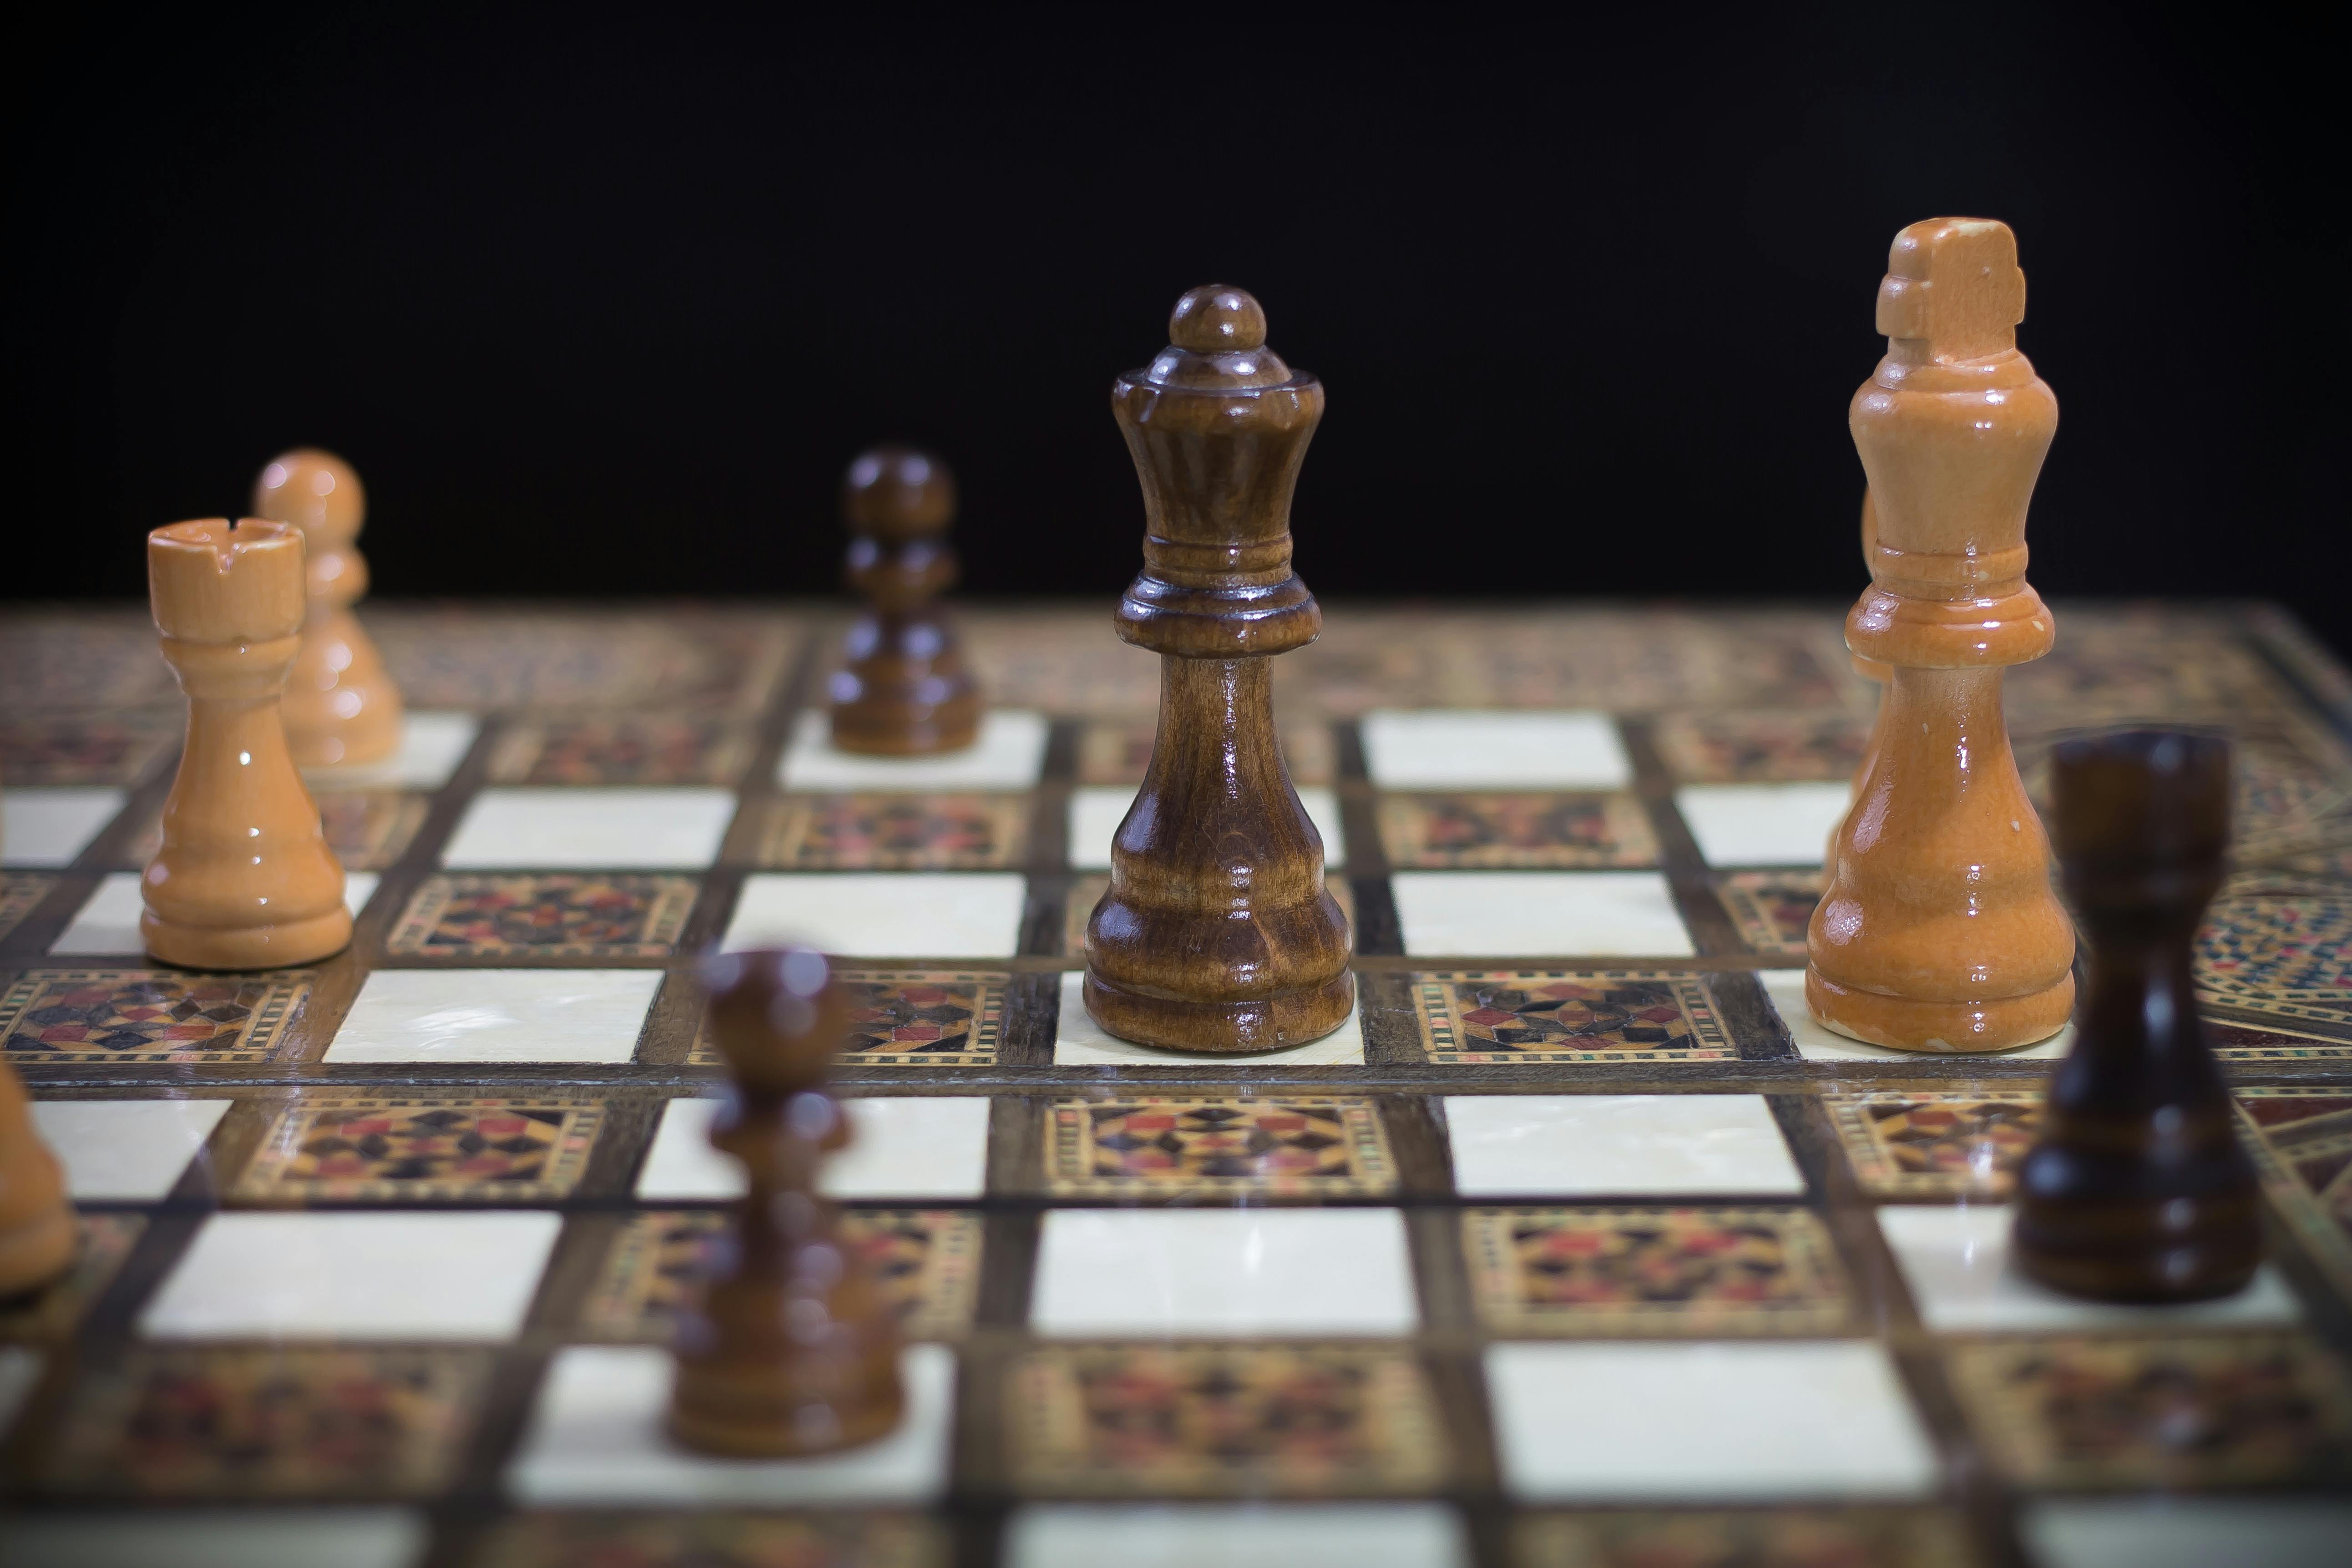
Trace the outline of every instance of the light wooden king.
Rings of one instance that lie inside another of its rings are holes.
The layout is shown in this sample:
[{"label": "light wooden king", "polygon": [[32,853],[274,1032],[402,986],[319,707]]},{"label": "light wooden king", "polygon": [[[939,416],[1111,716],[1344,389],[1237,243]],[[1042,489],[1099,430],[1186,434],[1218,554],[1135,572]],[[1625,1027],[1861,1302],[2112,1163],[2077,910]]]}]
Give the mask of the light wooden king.
[{"label": "light wooden king", "polygon": [[1913,225],[1895,237],[1876,310],[1889,350],[1850,405],[1849,423],[1867,475],[1877,534],[1870,551],[1873,583],[1846,621],[1849,648],[1892,669],[1867,773],[1832,847],[1829,885],[1809,929],[1808,1004],[1825,1026],[1872,1044],[1920,1052],[1980,1052],[2019,1047],[2053,1035],[2067,1020],[2073,999],[2074,929],[2051,888],[2049,843],[2015,767],[2001,708],[2002,669],[2049,652],[2055,624],[2026,579],[2025,512],[2058,418],[2055,396],[2014,344],[2025,297],[2012,232],[2000,222],[1949,217]]}]

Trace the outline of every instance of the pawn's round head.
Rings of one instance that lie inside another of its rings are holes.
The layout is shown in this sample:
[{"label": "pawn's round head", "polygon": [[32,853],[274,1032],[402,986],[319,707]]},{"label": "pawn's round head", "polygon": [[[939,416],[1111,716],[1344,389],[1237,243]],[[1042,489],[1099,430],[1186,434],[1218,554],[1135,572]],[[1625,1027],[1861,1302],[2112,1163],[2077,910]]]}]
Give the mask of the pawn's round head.
[{"label": "pawn's round head", "polygon": [[1256,300],[1245,290],[1216,283],[1192,289],[1178,300],[1169,321],[1169,341],[1174,347],[1202,354],[1255,350],[1265,346],[1267,331],[1265,314]]},{"label": "pawn's round head", "polygon": [[319,448],[296,448],[282,454],[265,466],[257,480],[253,506],[254,515],[267,520],[295,523],[308,531],[315,530],[331,537],[346,537],[358,531],[364,519],[365,500],[363,489],[352,467],[335,454]]},{"label": "pawn's round head", "polygon": [[953,478],[946,465],[928,453],[910,447],[886,445],[865,452],[852,462],[845,476],[843,489],[844,516],[851,528],[897,537],[944,529],[954,518],[957,497]]},{"label": "pawn's round head", "polygon": [[847,1019],[843,1001],[834,984],[830,962],[819,952],[800,946],[721,953],[706,962],[701,974],[709,994],[707,1026],[711,1039],[727,1060],[738,1083],[747,1089],[787,1092],[821,1083],[845,1037]]}]

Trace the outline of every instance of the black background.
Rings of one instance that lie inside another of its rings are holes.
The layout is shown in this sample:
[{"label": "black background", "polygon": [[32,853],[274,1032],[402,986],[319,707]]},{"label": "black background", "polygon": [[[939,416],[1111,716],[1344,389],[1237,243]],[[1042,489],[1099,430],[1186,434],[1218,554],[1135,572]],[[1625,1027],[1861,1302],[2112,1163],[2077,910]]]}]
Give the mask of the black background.
[{"label": "black background", "polygon": [[1889,239],[1907,221],[1949,212],[2004,217],[2018,230],[2031,295],[2021,342],[2060,396],[2063,418],[2032,512],[2033,581],[2048,595],[2262,595],[2286,601],[2341,648],[2352,635],[2321,555],[2341,530],[2347,354],[2338,47],[2245,8],[2185,22],[2115,9],[1670,10],[1532,33],[1512,26],[1234,7],[1138,8],[1121,26],[876,10],[856,27],[684,10],[443,13],[311,7],[278,14],[89,12],[18,52],[7,86],[8,597],[137,595],[142,531],[181,517],[241,510],[257,466],[289,444],[327,444],[358,465],[373,503],[365,543],[382,595],[811,594],[836,583],[838,473],[860,446],[890,436],[931,445],[961,476],[967,584],[976,595],[1114,594],[1136,568],[1141,508],[1106,400],[1110,375],[1152,355],[1177,293],[1214,279],[1259,294],[1278,351],[1330,387],[1295,513],[1301,572],[1326,595],[1848,595],[1860,584],[1846,400],[1882,352],[1871,311]]}]

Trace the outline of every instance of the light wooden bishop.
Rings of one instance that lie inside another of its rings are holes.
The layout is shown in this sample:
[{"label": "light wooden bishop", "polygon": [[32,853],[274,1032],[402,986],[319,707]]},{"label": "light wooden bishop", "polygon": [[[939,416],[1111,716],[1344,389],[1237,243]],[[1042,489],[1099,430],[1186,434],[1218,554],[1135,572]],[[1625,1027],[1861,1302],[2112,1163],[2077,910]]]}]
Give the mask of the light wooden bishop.
[{"label": "light wooden bishop", "polygon": [[1998,221],[1950,218],[1914,224],[1895,238],[1876,308],[1888,353],[1853,400],[1848,420],[1867,476],[1877,533],[1870,551],[1873,584],[1847,619],[1848,647],[1892,669],[1867,773],[1832,848],[1829,886],[1809,928],[1808,1003],[1820,1021],[1845,1035],[1885,1047],[1927,1053],[2008,1049],[2052,1036],[2066,1022],[2073,998],[2074,929],[2050,887],[2048,841],[2017,773],[2001,710],[2002,668],[2048,653],[2055,625],[2026,579],[2025,512],[2057,421],[2056,398],[2014,344],[2025,297],[2012,232]]},{"label": "light wooden bishop", "polygon": [[366,592],[369,571],[354,542],[364,521],[365,495],[354,470],[332,452],[298,447],[272,459],[257,479],[253,508],[259,518],[299,526],[306,539],[308,608],[301,642],[284,695],[283,714],[289,746],[298,767],[317,767],[379,762],[397,750],[404,727],[401,694],[350,606]]},{"label": "light wooden bishop", "polygon": [[292,524],[215,519],[171,524],[148,535],[151,605],[164,654],[189,701],[187,741],[162,819],[163,847],[143,872],[142,930],[148,953],[167,964],[206,969],[253,969],[311,962],[341,949],[352,937],[341,868],[324,840],[317,807],[289,757],[280,714],[280,696],[297,653],[306,607],[303,536]]}]

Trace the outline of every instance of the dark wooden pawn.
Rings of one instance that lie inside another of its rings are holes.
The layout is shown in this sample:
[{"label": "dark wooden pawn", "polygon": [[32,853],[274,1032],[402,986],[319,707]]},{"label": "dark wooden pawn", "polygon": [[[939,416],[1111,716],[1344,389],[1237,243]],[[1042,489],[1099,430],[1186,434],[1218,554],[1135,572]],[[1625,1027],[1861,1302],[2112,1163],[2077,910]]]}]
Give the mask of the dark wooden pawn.
[{"label": "dark wooden pawn", "polygon": [[2126,1302],[2178,1302],[2228,1295],[2247,1284],[2261,1256],[2258,1180],[2234,1133],[2232,1107],[2196,1007],[2191,968],[2194,935],[2223,874],[2231,777],[2227,739],[2210,732],[2132,730],[2062,742],[2053,753],[2054,837],[2064,885],[2085,938],[2087,981],[2075,1012],[2078,1039],[2051,1081],[2044,1132],[2021,1166],[2013,1252],[2021,1272],[2067,1294]]},{"label": "dark wooden pawn", "polygon": [[787,949],[724,955],[710,962],[708,1029],[731,1072],[733,1089],[709,1132],[713,1145],[744,1163],[749,1191],[733,1212],[704,1301],[681,1318],[668,1429],[680,1444],[732,1457],[798,1457],[835,1451],[877,1440],[898,1425],[903,1408],[897,1320],[869,1268],[840,1237],[835,1207],[816,1194],[821,1156],[849,1142],[842,1106],[822,1087],[847,1031],[847,1012],[824,958],[809,950]]},{"label": "dark wooden pawn", "polygon": [[1117,379],[1111,401],[1141,480],[1147,522],[1143,570],[1121,600],[1114,624],[1122,639],[1163,655],[1160,721],[1148,774],[1113,843],[1111,886],[1094,910],[1087,932],[1086,1007],[1100,1026],[1121,1038],[1170,1048],[1220,1053],[1262,1051],[1316,1039],[1341,1025],[1353,1006],[1349,929],[1325,885],[1322,841],[1297,798],[1276,740],[1270,658],[1313,642],[1321,629],[1320,607],[1292,569],[1288,509],[1304,455],[1325,406],[1322,385],[1268,351],[1260,305],[1243,290],[1209,285],[1185,294],[1170,318],[1171,344],[1150,366]]},{"label": "dark wooden pawn", "polygon": [[833,677],[829,695],[832,742],[841,751],[904,756],[950,752],[971,745],[978,732],[982,707],[950,621],[936,600],[957,578],[957,561],[947,536],[957,506],[953,479],[939,459],[908,448],[884,446],[855,459],[844,480],[844,514],[853,536],[846,556],[845,579],[868,603],[848,632],[845,667]]}]

